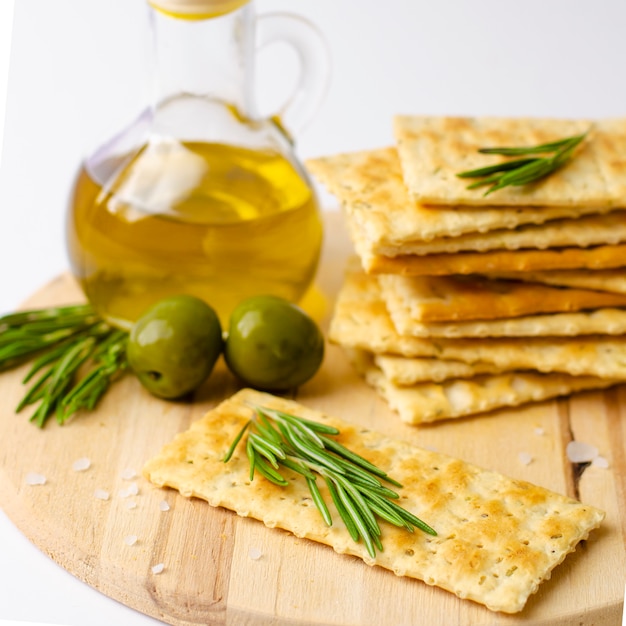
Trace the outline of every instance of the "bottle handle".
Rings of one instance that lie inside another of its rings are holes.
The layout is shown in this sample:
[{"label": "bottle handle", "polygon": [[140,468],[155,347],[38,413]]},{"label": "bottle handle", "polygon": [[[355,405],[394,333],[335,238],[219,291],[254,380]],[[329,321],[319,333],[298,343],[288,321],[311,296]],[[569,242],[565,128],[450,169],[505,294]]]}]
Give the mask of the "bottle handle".
[{"label": "bottle handle", "polygon": [[301,16],[288,13],[268,13],[257,17],[256,28],[257,51],[266,46],[276,42],[286,43],[294,49],[300,62],[300,71],[297,85],[289,98],[271,118],[283,132],[289,135],[293,132],[298,134],[315,117],[325,97],[329,87],[331,68],[330,50],[324,37],[316,26]]}]

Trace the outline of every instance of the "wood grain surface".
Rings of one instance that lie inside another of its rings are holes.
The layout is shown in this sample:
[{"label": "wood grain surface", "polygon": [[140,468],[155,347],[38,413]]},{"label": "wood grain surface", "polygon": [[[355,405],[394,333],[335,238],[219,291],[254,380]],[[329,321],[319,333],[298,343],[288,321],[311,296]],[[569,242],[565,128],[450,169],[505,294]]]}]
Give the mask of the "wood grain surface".
[{"label": "wood grain surface", "polygon": [[[517,616],[498,614],[415,580],[404,579],[279,530],[267,529],[260,523],[153,486],[139,476],[143,464],[179,431],[238,388],[221,361],[210,379],[191,402],[167,402],[151,397],[130,374],[117,382],[94,413],[82,415],[62,427],[51,421],[42,431],[29,422],[27,413],[15,414],[14,409],[22,395],[25,367],[0,375],[0,506],[29,540],[79,579],[126,605],[175,626],[206,624],[255,625],[259,624],[405,625],[453,626],[544,625],[616,626],[621,620],[626,568],[626,386],[476,417],[417,428],[403,424],[353,371],[339,348],[329,345],[322,370],[294,396],[304,404],[463,459],[580,499],[606,511],[606,521],[558,567]],[[326,320],[342,278],[342,266],[351,250],[340,216],[328,214],[325,249],[317,285],[327,298]],[[29,307],[81,301],[81,292],[66,274],[33,295]],[[596,446],[610,467],[571,465],[564,451],[568,442],[575,439]],[[47,484],[31,486],[25,478],[30,471],[45,475]],[[89,457],[92,467],[80,473],[72,469],[74,460]],[[110,493],[108,501],[93,497],[98,488]],[[124,479],[123,472],[130,468],[139,475],[133,480]],[[532,455],[528,465],[520,460],[520,452]],[[153,573],[152,566],[164,564],[161,574]],[[127,495],[134,483],[139,493]],[[168,502],[169,510],[161,511],[161,502]],[[138,538],[132,546],[126,542],[131,536]]]}]

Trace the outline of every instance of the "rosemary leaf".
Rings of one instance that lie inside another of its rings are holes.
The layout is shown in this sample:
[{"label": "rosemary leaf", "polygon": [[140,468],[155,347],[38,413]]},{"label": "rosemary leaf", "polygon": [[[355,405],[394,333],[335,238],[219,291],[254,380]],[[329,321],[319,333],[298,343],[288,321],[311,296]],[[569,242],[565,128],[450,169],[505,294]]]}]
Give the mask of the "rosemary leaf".
[{"label": "rosemary leaf", "polygon": [[306,479],[308,487],[314,502],[317,508],[320,512],[325,522],[328,526],[332,526],[332,518],[319,490],[315,476],[311,477],[307,476]]},{"label": "rosemary leaf", "polygon": [[245,432],[252,424],[252,420],[248,420],[244,425],[238,433],[234,439],[226,453],[222,459],[224,463],[228,462],[231,458],[236,448],[239,443]]},{"label": "rosemary leaf", "polygon": [[344,506],[333,481],[325,475],[324,478],[333,502],[353,541],[358,542],[360,537],[359,533],[356,526],[348,512]]},{"label": "rosemary leaf", "polygon": [[255,451],[252,443],[248,440],[246,442],[246,453],[249,461],[250,471],[249,475],[249,479],[251,482],[254,478],[255,471],[257,463],[257,455]]}]

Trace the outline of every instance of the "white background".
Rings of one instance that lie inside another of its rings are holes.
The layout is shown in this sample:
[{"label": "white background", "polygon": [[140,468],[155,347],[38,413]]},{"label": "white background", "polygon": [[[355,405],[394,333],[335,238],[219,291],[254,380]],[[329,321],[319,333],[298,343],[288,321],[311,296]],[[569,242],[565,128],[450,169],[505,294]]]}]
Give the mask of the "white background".
[{"label": "white background", "polygon": [[[500,0],[342,0],[257,0],[258,11],[291,10],[309,18],[323,30],[333,55],[333,75],[329,94],[315,122],[299,136],[298,153],[302,158],[391,144],[391,116],[396,113],[520,115],[594,117],[626,115],[626,4],[621,0],[527,0],[523,3]],[[18,0],[15,9],[0,178],[0,312],[13,309],[36,288],[67,268],[63,232],[66,204],[72,179],[84,153],[130,120],[143,106],[148,93],[140,75],[144,66],[144,0]],[[32,547],[0,512],[0,618],[81,626],[138,625],[157,623],[110,600],[77,581]],[[296,68],[294,58],[278,47],[260,59],[260,101],[269,107],[288,93]],[[0,130],[3,116],[13,0],[0,0]],[[323,195],[328,207],[335,202]]]}]

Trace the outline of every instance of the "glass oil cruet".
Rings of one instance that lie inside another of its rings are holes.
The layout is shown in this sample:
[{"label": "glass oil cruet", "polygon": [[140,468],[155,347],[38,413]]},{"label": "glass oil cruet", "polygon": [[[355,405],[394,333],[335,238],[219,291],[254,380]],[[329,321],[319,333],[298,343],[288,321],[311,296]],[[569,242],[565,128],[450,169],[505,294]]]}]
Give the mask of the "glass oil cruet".
[{"label": "glass oil cruet", "polygon": [[[239,301],[251,295],[274,294],[298,302],[312,283],[318,262],[322,239],[321,216],[314,190],[294,152],[292,142],[281,121],[292,120],[292,126],[302,126],[315,112],[326,90],[329,61],[323,38],[307,21],[287,14],[256,16],[252,0],[149,0],[156,72],[154,101],[130,126],[102,145],[84,161],[75,182],[67,222],[67,244],[72,270],[91,303],[106,320],[126,329],[153,303],[166,296],[185,293],[201,297],[215,308],[224,323]],[[254,70],[256,50],[273,41],[285,41],[296,49],[300,62],[300,79],[293,97],[275,118],[260,118],[254,102]]]}]

